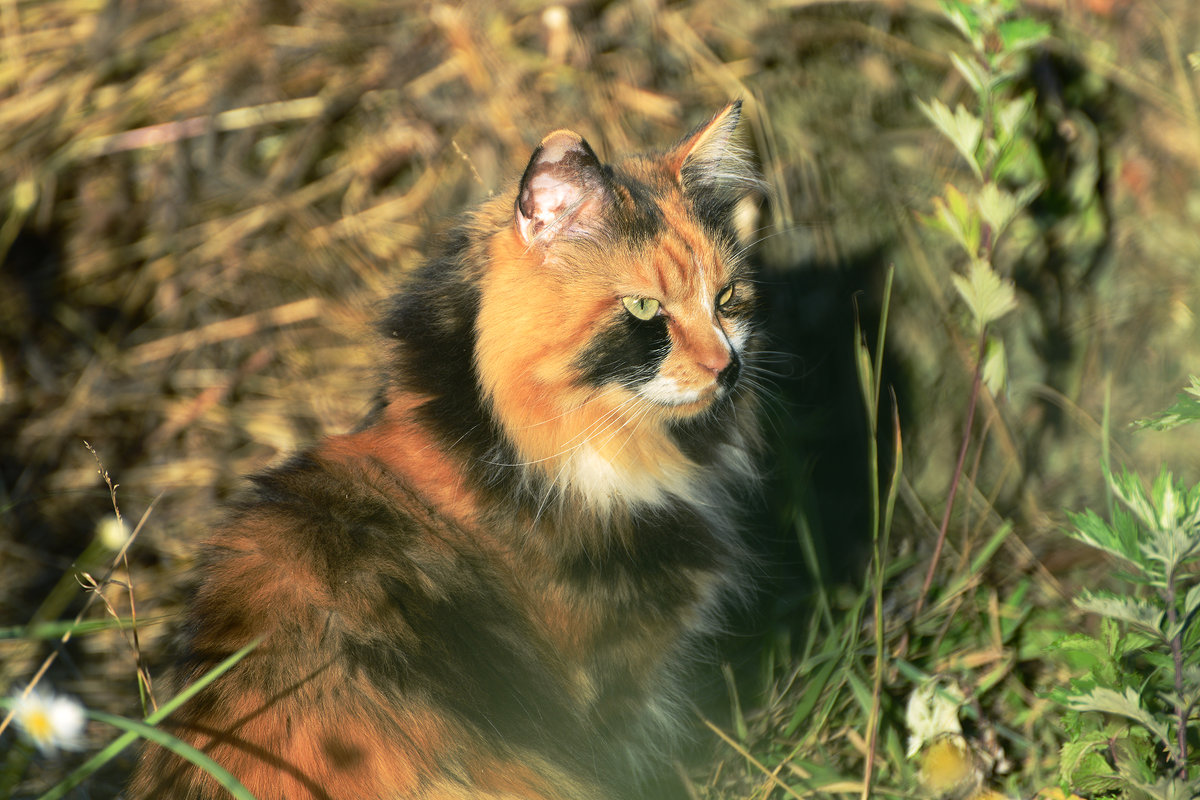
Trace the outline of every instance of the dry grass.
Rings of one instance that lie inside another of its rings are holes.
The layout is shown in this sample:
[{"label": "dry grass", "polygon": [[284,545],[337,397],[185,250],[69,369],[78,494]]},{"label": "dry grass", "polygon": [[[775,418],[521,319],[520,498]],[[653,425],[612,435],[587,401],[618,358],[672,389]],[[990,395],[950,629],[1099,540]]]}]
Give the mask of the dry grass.
[{"label": "dry grass", "polygon": [[[193,547],[218,503],[240,479],[319,435],[352,427],[370,401],[374,377],[371,320],[398,273],[416,264],[431,230],[512,178],[544,131],[570,125],[606,154],[667,142],[734,96],[746,98],[751,140],[777,193],[766,221],[762,260],[780,282],[778,346],[802,355],[801,381],[783,384],[791,419],[777,420],[799,474],[831,446],[817,382],[849,355],[849,294],[872,289],[887,262],[900,265],[892,341],[906,414],[912,539],[945,487],[971,354],[958,338],[947,274],[912,218],[959,166],[913,108],[914,96],[958,96],[945,56],[955,37],[925,3],[699,1],[568,3],[564,15],[528,1],[434,5],[412,1],[0,0],[0,437],[0,625],[27,623],[112,509],[86,439],[113,475],[122,512],[133,521],[157,502],[130,556],[142,618],[174,614]],[[1008,265],[1022,277],[1026,312],[1012,330],[1014,397],[991,417],[997,443],[974,475],[975,505],[1017,519],[1030,559],[1061,508],[1099,499],[1098,429],[1109,379],[1115,423],[1159,409],[1200,361],[1194,310],[1200,306],[1200,133],[1196,78],[1184,58],[1200,41],[1200,10],[1187,0],[1150,4],[1048,1],[1036,7],[1059,26],[1040,109],[1061,180],[1099,208],[1059,212],[1061,224],[1029,231]],[[77,638],[50,674],[56,684],[111,712],[137,714],[133,656],[120,632]],[[1117,445],[1142,462],[1166,456],[1195,471],[1195,439],[1119,435]],[[29,678],[48,646],[0,640],[0,692]],[[784,468],[775,506],[812,502]],[[159,659],[166,625],[143,628],[142,649]],[[49,619],[78,609],[80,593],[68,593]],[[29,778],[28,792],[56,774],[53,765]],[[814,515],[835,521],[839,510],[817,500]]]}]

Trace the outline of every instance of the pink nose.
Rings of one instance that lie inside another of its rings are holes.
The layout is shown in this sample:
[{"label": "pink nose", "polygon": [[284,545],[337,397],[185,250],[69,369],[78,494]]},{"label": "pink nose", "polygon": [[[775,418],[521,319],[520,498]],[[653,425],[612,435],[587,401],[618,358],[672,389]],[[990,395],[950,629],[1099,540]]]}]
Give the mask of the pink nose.
[{"label": "pink nose", "polygon": [[725,368],[729,366],[731,359],[728,349],[723,347],[719,350],[715,350],[702,354],[698,360],[698,365],[709,371],[715,376],[720,374]]}]

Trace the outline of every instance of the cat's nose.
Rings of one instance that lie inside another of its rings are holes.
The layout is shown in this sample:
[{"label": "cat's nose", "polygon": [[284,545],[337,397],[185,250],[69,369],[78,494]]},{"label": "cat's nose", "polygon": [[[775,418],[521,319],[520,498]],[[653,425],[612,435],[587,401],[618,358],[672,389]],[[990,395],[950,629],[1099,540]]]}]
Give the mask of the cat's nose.
[{"label": "cat's nose", "polygon": [[711,372],[714,377],[720,375],[731,363],[731,354],[727,348],[720,348],[705,353],[698,359],[698,364],[707,371]]}]

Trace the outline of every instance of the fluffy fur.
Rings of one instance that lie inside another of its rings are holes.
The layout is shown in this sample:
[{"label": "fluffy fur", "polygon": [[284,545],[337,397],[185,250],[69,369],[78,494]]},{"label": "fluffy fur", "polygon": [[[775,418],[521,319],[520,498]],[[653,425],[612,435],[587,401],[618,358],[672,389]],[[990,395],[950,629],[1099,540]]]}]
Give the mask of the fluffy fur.
[{"label": "fluffy fur", "polygon": [[[759,184],[743,155],[732,144],[740,107],[734,103],[670,150],[604,165],[579,135],[561,130],[546,136],[514,190],[476,210],[396,297],[381,326],[391,343],[390,367],[375,410],[357,432],[333,437],[261,476],[208,544],[186,627],[180,679],[191,683],[241,646],[261,637],[259,647],[170,718],[171,731],[220,762],[262,800],[402,798],[586,799],[636,796],[636,761],[670,730],[679,665],[690,642],[710,628],[718,602],[741,583],[734,519],[736,497],[753,477],[754,408],[745,377],[755,358],[754,290],[733,225],[734,206]],[[210,777],[161,748],[149,746],[131,783],[130,798],[217,798],[225,794]]]}]

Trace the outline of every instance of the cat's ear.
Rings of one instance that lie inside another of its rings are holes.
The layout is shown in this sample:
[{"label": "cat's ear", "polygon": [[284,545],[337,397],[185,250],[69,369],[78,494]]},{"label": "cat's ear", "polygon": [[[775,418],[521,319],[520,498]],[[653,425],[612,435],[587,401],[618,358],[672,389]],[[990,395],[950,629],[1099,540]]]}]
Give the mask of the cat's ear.
[{"label": "cat's ear", "polygon": [[736,100],[683,139],[669,154],[668,161],[674,177],[686,191],[716,188],[727,188],[746,193],[759,187],[760,181],[746,151],[737,140],[736,135],[741,115],[741,100]]},{"label": "cat's ear", "polygon": [[522,177],[516,203],[516,229],[523,241],[528,245],[537,240],[546,241],[569,231],[583,229],[594,223],[606,197],[603,169],[593,150],[582,136],[567,130],[558,130],[546,136],[533,154]]}]

